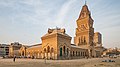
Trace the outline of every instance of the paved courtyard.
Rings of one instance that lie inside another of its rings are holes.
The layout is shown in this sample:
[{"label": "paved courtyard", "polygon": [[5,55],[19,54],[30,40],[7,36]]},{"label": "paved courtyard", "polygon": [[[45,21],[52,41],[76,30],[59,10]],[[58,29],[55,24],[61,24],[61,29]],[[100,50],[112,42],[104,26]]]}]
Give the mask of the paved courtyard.
[{"label": "paved courtyard", "polygon": [[16,59],[16,62],[13,62],[13,59],[0,59],[0,67],[120,67],[120,58],[115,59],[111,59],[111,60],[115,60],[115,62],[102,62],[102,60],[110,59],[108,58],[93,58],[91,59],[81,59],[67,60],[46,60],[46,62],[45,64],[45,60],[39,59]]}]

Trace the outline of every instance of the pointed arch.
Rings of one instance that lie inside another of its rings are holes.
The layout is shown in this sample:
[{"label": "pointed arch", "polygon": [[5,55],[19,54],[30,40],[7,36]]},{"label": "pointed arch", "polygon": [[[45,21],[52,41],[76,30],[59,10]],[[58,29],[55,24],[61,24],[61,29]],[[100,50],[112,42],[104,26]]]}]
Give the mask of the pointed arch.
[{"label": "pointed arch", "polygon": [[51,49],[51,53],[55,52],[54,51],[53,46]]},{"label": "pointed arch", "polygon": [[64,45],[63,49],[64,55],[66,52],[66,47]]},{"label": "pointed arch", "polygon": [[84,35],[84,45],[86,45],[86,39]]},{"label": "pointed arch", "polygon": [[50,47],[48,45],[47,50],[48,54],[50,51]]},{"label": "pointed arch", "polygon": [[62,46],[60,49],[60,56],[62,56]]},{"label": "pointed arch", "polygon": [[81,43],[81,38],[79,36],[79,40],[78,47]]},{"label": "pointed arch", "polygon": [[83,36],[81,36],[81,44],[83,44]]},{"label": "pointed arch", "polygon": [[46,48],[44,48],[44,52],[46,53]]},{"label": "pointed arch", "polygon": [[69,54],[69,48],[67,48],[67,57]]}]

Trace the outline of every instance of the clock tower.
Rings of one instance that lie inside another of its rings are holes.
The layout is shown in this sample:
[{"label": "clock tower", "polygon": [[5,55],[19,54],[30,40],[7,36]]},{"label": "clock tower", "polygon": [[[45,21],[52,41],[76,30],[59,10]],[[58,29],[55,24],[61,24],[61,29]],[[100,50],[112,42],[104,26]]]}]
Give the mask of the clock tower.
[{"label": "clock tower", "polygon": [[89,49],[90,54],[92,55],[92,53],[94,46],[93,42],[94,32],[93,24],[94,20],[92,19],[91,14],[89,10],[87,5],[85,4],[82,8],[81,12],[80,13],[79,17],[76,22],[77,23],[76,34],[75,32],[76,37],[75,35],[74,40],[75,45],[81,47],[82,48]]}]

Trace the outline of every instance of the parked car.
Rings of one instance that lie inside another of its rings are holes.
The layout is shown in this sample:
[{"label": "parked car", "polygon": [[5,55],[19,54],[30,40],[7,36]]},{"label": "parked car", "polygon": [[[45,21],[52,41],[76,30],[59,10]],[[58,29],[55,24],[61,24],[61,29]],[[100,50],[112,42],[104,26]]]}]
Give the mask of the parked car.
[{"label": "parked car", "polygon": [[101,62],[116,62],[113,60],[104,60]]},{"label": "parked car", "polygon": [[107,62],[107,60],[103,60],[102,62]]},{"label": "parked car", "polygon": [[109,62],[116,62],[113,60],[109,60]]}]

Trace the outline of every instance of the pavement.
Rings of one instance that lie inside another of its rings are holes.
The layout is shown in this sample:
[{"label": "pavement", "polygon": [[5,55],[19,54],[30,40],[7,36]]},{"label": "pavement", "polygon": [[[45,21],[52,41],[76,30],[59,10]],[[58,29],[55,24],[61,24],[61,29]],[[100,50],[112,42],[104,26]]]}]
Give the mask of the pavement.
[{"label": "pavement", "polygon": [[[37,59],[16,59],[16,62],[13,62],[13,59],[0,59],[0,67],[120,67],[120,58],[111,58],[113,59],[109,58],[93,58],[89,59],[79,59],[65,60],[51,60]],[[108,59],[113,60],[115,60],[115,62],[101,62],[104,60],[110,60]]]}]

